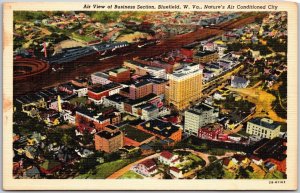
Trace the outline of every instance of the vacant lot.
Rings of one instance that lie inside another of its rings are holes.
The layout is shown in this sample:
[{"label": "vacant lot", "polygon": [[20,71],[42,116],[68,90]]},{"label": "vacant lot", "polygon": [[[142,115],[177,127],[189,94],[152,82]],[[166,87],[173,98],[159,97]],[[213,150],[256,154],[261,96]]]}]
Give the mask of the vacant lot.
[{"label": "vacant lot", "polygon": [[120,160],[109,162],[99,165],[93,170],[88,172],[88,173],[77,176],[76,179],[104,179],[125,166],[133,162],[135,160],[127,159],[120,159]]},{"label": "vacant lot", "polygon": [[121,179],[142,179],[144,178],[140,175],[132,171],[129,171],[127,172],[120,177],[118,178]]}]

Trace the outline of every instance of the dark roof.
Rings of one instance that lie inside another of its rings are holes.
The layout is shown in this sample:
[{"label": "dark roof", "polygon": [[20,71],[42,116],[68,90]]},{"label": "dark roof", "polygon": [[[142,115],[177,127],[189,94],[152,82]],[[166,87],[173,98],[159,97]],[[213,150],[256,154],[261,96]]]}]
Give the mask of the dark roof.
[{"label": "dark roof", "polygon": [[247,83],[247,80],[241,77],[235,76],[234,75],[231,81],[236,82],[234,83],[239,83],[243,84]]},{"label": "dark roof", "polygon": [[201,103],[197,105],[188,110],[189,112],[199,115],[201,115],[203,112],[212,111],[214,110],[214,107],[209,105],[205,103]]},{"label": "dark roof", "polygon": [[152,147],[147,144],[143,144],[139,147],[143,150],[152,150]]},{"label": "dark roof", "polygon": [[111,139],[117,136],[121,135],[121,131],[113,132],[103,131],[101,131],[95,134],[101,137],[101,138],[110,139]]},{"label": "dark roof", "polygon": [[126,88],[122,88],[120,91],[124,92],[129,93],[130,91],[129,87],[124,87]]},{"label": "dark roof", "polygon": [[154,136],[150,134],[140,130],[130,125],[125,125],[121,127],[120,130],[122,130],[124,134],[124,136],[138,142],[142,142]]},{"label": "dark roof", "polygon": [[113,94],[115,95],[107,96],[106,99],[116,102],[122,102],[126,99],[128,98],[119,94]]},{"label": "dark roof", "polygon": [[28,177],[32,177],[38,174],[40,174],[40,173],[37,167],[33,166],[32,168],[28,169],[25,173],[26,176]]},{"label": "dark roof", "polygon": [[199,52],[194,55],[200,57],[201,57],[216,53],[216,51],[211,51],[205,50],[207,51],[199,51]]},{"label": "dark roof", "polygon": [[153,119],[155,120],[150,120],[140,124],[143,128],[153,133],[166,137],[170,137],[173,133],[178,131],[180,128],[176,126],[169,122],[165,122],[161,120],[157,119]]},{"label": "dark roof", "polygon": [[121,85],[113,82],[111,82],[111,83],[103,85],[98,85],[91,88],[89,90],[95,93],[99,93],[104,91],[112,89],[116,87],[118,87]]},{"label": "dark roof", "polygon": [[132,100],[134,99],[127,99],[123,102],[131,105],[133,105],[138,104],[142,102],[146,102],[154,98],[155,97],[157,97],[157,95],[153,93],[150,93],[150,94],[138,99]]},{"label": "dark roof", "polygon": [[106,127],[112,130],[118,129],[119,128],[113,125],[107,125],[104,127]]},{"label": "dark roof", "polygon": [[254,124],[259,125],[266,128],[274,130],[275,129],[279,126],[280,126],[280,124],[276,122],[271,123],[261,120],[264,118],[255,118],[249,121],[250,122]]},{"label": "dark roof", "polygon": [[144,80],[146,81],[142,81],[134,84],[135,87],[139,87],[152,83],[150,81]]},{"label": "dark roof", "polygon": [[140,81],[145,81],[152,82],[154,84],[160,84],[168,82],[168,80],[162,78],[158,78],[153,76],[149,74],[142,76],[136,79]]},{"label": "dark roof", "polygon": [[107,117],[108,117],[108,115],[114,112],[118,112],[117,110],[112,107],[105,107],[102,109],[94,110],[96,109],[91,109],[91,108],[89,109],[85,107],[79,107],[81,108],[77,108],[76,112],[83,114],[89,117],[94,118],[94,116],[98,116],[97,120],[101,121]]}]

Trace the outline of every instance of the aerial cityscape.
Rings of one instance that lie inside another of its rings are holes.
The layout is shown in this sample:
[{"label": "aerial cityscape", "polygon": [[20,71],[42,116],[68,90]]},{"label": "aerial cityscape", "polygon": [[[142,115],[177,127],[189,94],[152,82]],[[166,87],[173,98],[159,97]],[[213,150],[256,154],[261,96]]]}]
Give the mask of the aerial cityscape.
[{"label": "aerial cityscape", "polygon": [[13,95],[13,175],[15,179],[273,179],[287,179],[286,169],[287,149],[287,12],[177,12],[157,11],[153,12],[133,11],[14,11],[13,20]]}]

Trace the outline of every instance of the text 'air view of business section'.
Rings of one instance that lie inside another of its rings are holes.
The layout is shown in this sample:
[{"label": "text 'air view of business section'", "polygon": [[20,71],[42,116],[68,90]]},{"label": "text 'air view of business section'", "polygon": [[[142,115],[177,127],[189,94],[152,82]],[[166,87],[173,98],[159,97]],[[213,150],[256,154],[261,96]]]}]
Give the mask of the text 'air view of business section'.
[{"label": "text 'air view of business section'", "polygon": [[274,11],[275,7],[265,7],[266,11],[247,11],[241,12],[231,11],[205,11],[205,5],[199,5],[203,11],[97,11],[90,10],[78,11],[13,11],[13,132],[13,178],[18,179],[207,179],[275,179],[282,183],[288,178],[286,160],[290,158],[287,151],[287,116],[287,30],[288,16],[286,11]]}]

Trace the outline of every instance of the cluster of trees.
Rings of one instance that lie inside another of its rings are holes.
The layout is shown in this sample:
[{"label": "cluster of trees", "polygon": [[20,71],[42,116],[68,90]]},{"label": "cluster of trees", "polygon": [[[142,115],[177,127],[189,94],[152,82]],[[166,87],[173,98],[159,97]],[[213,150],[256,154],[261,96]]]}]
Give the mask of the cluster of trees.
[{"label": "cluster of trees", "polygon": [[282,82],[282,83],[279,87],[277,92],[275,92],[276,99],[273,103],[274,109],[278,116],[279,116],[286,119],[287,117],[287,81],[287,72],[283,72],[280,77],[279,76],[278,82]]},{"label": "cluster of trees", "polygon": [[49,16],[45,13],[47,12],[41,11],[14,11],[13,13],[13,17],[14,21],[26,21],[41,20],[46,18]]},{"label": "cluster of trees", "polygon": [[224,175],[224,172],[223,167],[220,162],[214,162],[208,166],[203,170],[199,172],[197,177],[200,179],[222,179]]},{"label": "cluster of trees", "polygon": [[240,100],[236,101],[234,96],[231,94],[227,96],[224,102],[224,108],[228,109],[234,112],[236,110],[238,110],[242,112],[250,112],[251,108],[252,108],[256,105],[248,101],[244,100]]}]

